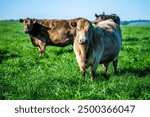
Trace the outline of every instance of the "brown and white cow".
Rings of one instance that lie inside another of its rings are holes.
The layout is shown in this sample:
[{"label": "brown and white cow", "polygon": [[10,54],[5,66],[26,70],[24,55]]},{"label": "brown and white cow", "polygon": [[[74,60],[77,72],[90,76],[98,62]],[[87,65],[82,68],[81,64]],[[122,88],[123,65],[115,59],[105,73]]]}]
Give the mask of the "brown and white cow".
[{"label": "brown and white cow", "polygon": [[45,50],[47,45],[51,45],[63,47],[73,43],[73,36],[75,32],[75,29],[71,26],[73,25],[72,22],[73,20],[73,22],[79,19],[81,19],[80,18],[68,20],[40,20],[27,18],[25,19],[20,19],[20,22],[24,24],[24,32],[28,34],[29,34],[31,41],[33,45],[38,46],[39,50],[40,55],[41,54],[45,53]]},{"label": "brown and white cow", "polygon": [[95,20],[93,23],[97,24],[97,23],[108,19],[112,19],[113,21],[119,25],[120,25],[120,20],[119,16],[118,16],[115,14],[109,14],[111,15],[105,14],[103,11],[103,14],[97,15],[99,14],[95,14],[96,19]]},{"label": "brown and white cow", "polygon": [[91,66],[91,70],[90,75],[91,80],[93,80],[95,76],[96,71],[99,64],[102,63],[103,65],[103,71],[106,75],[107,71],[109,62],[113,62],[114,70],[116,74],[117,70],[118,57],[121,46],[121,39],[122,41],[121,31],[119,25],[117,24],[112,20],[106,20],[98,23],[96,27],[93,27],[91,22],[86,19],[81,19],[76,22],[77,23],[76,28],[76,33],[74,41],[74,50],[78,64],[79,64],[80,70],[82,74],[83,78],[85,78],[85,72],[87,67]]}]

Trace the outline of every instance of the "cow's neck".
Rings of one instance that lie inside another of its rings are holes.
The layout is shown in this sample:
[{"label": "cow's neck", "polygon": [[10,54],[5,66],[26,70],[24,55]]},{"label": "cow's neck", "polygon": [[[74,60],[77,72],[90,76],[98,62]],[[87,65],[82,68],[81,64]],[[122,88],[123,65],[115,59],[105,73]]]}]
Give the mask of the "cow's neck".
[{"label": "cow's neck", "polygon": [[38,36],[39,35],[45,31],[46,31],[46,28],[43,26],[37,23],[35,23],[32,30],[29,34],[33,36],[34,37]]}]

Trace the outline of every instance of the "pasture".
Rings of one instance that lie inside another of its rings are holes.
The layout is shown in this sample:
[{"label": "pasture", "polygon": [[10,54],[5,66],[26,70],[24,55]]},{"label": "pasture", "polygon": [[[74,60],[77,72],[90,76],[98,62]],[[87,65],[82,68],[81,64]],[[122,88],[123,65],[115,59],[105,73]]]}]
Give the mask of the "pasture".
[{"label": "pasture", "polygon": [[118,75],[114,75],[113,71],[112,62],[109,66],[108,73],[108,80],[101,74],[101,65],[99,65],[96,75],[96,80],[92,82],[90,81],[89,74],[90,68],[87,69],[85,81],[81,80],[81,76],[78,65],[76,61],[75,55],[73,51],[72,45],[63,48],[61,47],[47,46],[46,53],[44,56],[40,57],[38,55],[38,51],[37,47],[33,46],[31,43],[28,35],[24,34],[23,29],[23,25],[18,22],[4,21],[0,21],[0,99],[3,100],[60,100],[69,100],[67,99],[76,100],[83,100],[87,99],[92,100],[133,100],[137,99],[139,100],[143,99],[145,100],[150,99],[150,27],[138,26],[121,26],[123,38],[122,47],[119,57],[118,70]]}]

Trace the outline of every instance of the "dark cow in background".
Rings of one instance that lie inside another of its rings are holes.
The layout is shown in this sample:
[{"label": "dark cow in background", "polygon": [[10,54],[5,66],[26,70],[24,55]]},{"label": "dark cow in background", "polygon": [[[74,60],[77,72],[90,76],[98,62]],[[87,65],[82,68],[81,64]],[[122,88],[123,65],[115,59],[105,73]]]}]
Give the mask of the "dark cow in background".
[{"label": "dark cow in background", "polygon": [[103,11],[103,14],[97,15],[99,14],[95,14],[96,19],[93,23],[97,24],[97,23],[108,19],[112,19],[113,21],[119,25],[120,25],[120,20],[119,16],[115,15],[117,14],[106,15]]},{"label": "dark cow in background", "polygon": [[107,71],[109,62],[113,62],[114,70],[116,74],[117,70],[118,57],[121,46],[121,39],[122,41],[121,31],[119,25],[117,24],[111,19],[100,22],[94,27],[91,22],[86,19],[81,19],[77,21],[76,22],[76,30],[77,28],[76,35],[74,41],[74,50],[78,64],[79,64],[80,70],[82,74],[83,78],[85,78],[85,72],[87,67],[91,66],[91,70],[90,75],[91,80],[93,80],[95,76],[95,73],[99,64],[102,63],[103,65],[103,71],[106,75]]},{"label": "dark cow in background", "polygon": [[40,20],[27,18],[25,19],[20,19],[20,22],[24,24],[24,32],[30,35],[31,41],[33,45],[38,46],[39,50],[40,55],[41,54],[45,53],[46,46],[49,45],[59,46],[61,47],[66,46],[73,43],[73,37],[75,33],[75,29],[71,27],[73,26],[72,21],[74,22],[80,18],[68,20]]}]

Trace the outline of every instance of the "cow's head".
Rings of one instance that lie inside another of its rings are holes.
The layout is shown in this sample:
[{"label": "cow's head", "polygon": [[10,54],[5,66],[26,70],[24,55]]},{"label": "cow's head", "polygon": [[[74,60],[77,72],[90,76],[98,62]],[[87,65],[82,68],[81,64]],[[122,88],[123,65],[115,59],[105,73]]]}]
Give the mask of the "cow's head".
[{"label": "cow's head", "polygon": [[99,22],[106,20],[106,17],[104,11],[103,14],[97,15],[99,14],[95,14],[96,19],[95,20],[93,23],[96,24]]},{"label": "cow's head", "polygon": [[88,44],[90,40],[91,36],[91,31],[92,27],[93,27],[91,22],[86,19],[81,18],[81,19],[78,20],[74,22],[70,22],[72,23],[70,25],[75,28],[76,28],[75,40],[80,44]]},{"label": "cow's head", "polygon": [[24,24],[24,32],[26,33],[30,33],[31,32],[33,28],[35,23],[36,23],[36,19],[33,19],[27,18],[25,19],[20,19],[20,22]]},{"label": "cow's head", "polygon": [[92,22],[95,24],[97,24],[99,22],[109,19],[111,19],[116,23],[120,25],[120,20],[119,16],[118,16],[115,14],[107,15],[103,12],[104,13],[99,15],[95,14],[96,19],[94,19],[96,20]]}]

